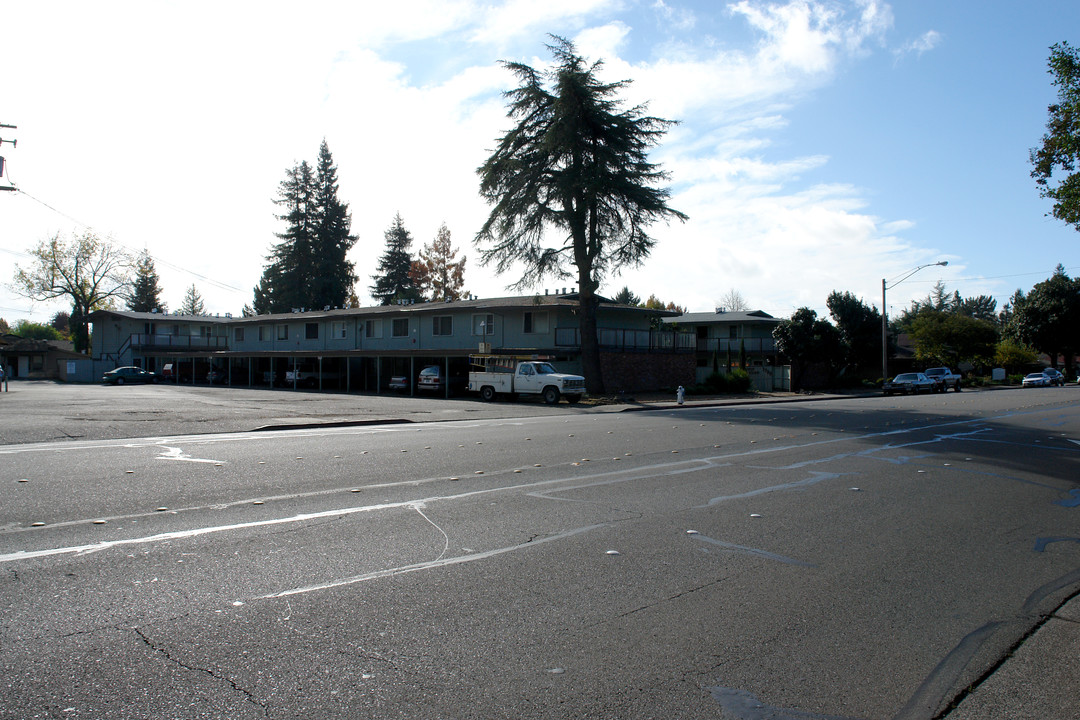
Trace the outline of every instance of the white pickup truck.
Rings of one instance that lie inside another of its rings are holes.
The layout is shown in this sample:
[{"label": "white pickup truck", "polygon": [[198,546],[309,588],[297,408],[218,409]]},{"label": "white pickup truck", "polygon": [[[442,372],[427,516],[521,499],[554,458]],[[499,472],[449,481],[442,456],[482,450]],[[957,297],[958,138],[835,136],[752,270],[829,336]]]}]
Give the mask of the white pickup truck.
[{"label": "white pickup truck", "polygon": [[556,404],[562,396],[570,403],[578,403],[585,391],[585,379],[581,376],[557,372],[550,362],[534,357],[486,355],[472,355],[470,359],[469,390],[480,394],[482,400],[491,401],[499,394],[540,395],[547,404]]}]

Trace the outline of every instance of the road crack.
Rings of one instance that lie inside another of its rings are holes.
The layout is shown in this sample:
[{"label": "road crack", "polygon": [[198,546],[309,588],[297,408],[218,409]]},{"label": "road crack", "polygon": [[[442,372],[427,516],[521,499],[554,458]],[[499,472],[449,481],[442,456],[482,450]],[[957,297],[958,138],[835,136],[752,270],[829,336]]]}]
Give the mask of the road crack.
[{"label": "road crack", "polygon": [[269,708],[258,700],[253,693],[229,678],[218,674],[212,670],[188,664],[179,659],[172,656],[167,649],[154,643],[140,628],[136,627],[132,629],[146,646],[159,655],[177,666],[190,671],[204,674],[216,680],[227,684],[235,691],[244,696],[246,700],[260,709],[264,717],[270,717]]},{"label": "road crack", "polygon": [[584,628],[587,630],[599,626],[608,624],[615,620],[619,620],[640,612],[648,610],[679,599],[716,585],[727,580],[729,576],[724,576],[698,586],[684,590],[651,603],[645,604],[597,622]]}]

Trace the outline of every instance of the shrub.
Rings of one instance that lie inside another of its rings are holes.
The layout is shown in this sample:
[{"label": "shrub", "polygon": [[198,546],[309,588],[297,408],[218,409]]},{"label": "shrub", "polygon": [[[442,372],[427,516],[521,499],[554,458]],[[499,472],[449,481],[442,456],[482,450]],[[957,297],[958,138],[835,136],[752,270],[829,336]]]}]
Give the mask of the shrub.
[{"label": "shrub", "polygon": [[711,373],[703,382],[686,389],[689,394],[714,394],[745,393],[750,391],[752,384],[749,374],[744,370],[736,368],[726,375],[718,372]]}]

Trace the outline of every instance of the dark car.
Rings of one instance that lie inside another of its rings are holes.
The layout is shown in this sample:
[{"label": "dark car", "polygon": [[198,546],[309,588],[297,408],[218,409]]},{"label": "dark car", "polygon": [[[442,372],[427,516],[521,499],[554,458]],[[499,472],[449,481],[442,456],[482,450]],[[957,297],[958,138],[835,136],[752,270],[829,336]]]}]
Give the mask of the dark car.
[{"label": "dark car", "polygon": [[935,392],[935,386],[934,381],[929,378],[923,373],[904,373],[897,375],[893,380],[884,382],[884,395],[891,395],[895,393],[902,394],[917,394],[921,392]]},{"label": "dark car", "polygon": [[157,376],[138,367],[132,366],[121,367],[105,372],[102,377],[102,382],[107,384],[120,385],[127,383],[153,383],[157,382]]},{"label": "dark car", "polygon": [[224,384],[227,382],[228,378],[227,372],[223,369],[214,367],[210,371],[207,376],[207,382],[213,384]]}]

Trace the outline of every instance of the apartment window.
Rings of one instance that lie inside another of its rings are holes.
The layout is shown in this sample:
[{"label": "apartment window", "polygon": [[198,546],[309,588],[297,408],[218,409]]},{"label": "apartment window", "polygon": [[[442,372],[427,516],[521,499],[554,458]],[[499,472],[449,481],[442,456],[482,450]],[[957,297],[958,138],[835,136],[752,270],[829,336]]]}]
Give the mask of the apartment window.
[{"label": "apartment window", "polygon": [[538,312],[526,311],[524,314],[524,324],[523,331],[528,334],[541,333],[547,333],[549,329],[548,324],[548,312]]},{"label": "apartment window", "polygon": [[238,342],[242,342],[244,339],[244,327],[235,327],[234,330],[234,341]]},{"label": "apartment window", "polygon": [[258,339],[260,342],[266,340],[267,330],[264,326],[258,326]]},{"label": "apartment window", "polygon": [[729,327],[729,339],[738,339],[738,327],[733,325]]},{"label": "apartment window", "polygon": [[288,325],[284,324],[277,326],[277,334],[276,336],[277,340],[288,340]]},{"label": "apartment window", "polygon": [[392,337],[404,337],[408,336],[409,329],[408,324],[408,319],[406,318],[392,319]]},{"label": "apartment window", "polygon": [[473,324],[472,335],[493,335],[495,332],[494,314],[481,314],[473,316]]},{"label": "apartment window", "polygon": [[435,336],[449,336],[453,334],[453,320],[452,316],[437,316],[432,318],[432,334]]},{"label": "apartment window", "polygon": [[319,323],[305,323],[305,338],[308,340],[314,340],[319,338]]},{"label": "apartment window", "polygon": [[382,326],[380,320],[366,320],[364,323],[364,338],[373,338],[377,339],[382,337]]},{"label": "apartment window", "polygon": [[331,339],[346,339],[346,323],[343,321],[335,321],[331,323]]},{"label": "apartment window", "polygon": [[200,335],[205,338],[212,336],[212,327],[207,325],[199,327]]}]

